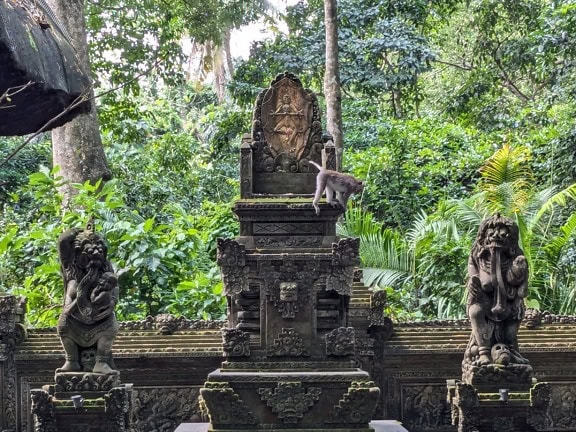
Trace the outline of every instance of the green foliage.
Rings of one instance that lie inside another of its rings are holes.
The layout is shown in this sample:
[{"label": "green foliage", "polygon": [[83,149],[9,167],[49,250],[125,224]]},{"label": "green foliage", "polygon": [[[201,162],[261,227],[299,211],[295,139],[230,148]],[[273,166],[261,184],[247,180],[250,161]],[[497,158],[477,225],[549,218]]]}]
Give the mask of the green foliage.
[{"label": "green foliage", "polygon": [[213,105],[214,95],[205,89],[199,91],[186,87],[180,92],[135,96],[130,95],[114,96],[114,103],[105,106],[101,113],[107,155],[115,177],[122,179],[121,185],[128,207],[138,207],[144,217],[154,217],[158,220],[164,220],[163,208],[171,203],[178,202],[186,209],[198,209],[205,200],[228,202],[237,192],[238,160],[240,135],[248,129],[249,117],[245,111],[226,105]]},{"label": "green foliage", "polygon": [[490,144],[485,136],[472,129],[465,129],[452,124],[430,119],[398,121],[376,124],[379,143],[369,148],[348,153],[345,162],[356,176],[366,180],[367,186],[362,197],[363,204],[388,226],[407,228],[415,217],[421,210],[430,212],[440,200],[464,197],[472,191],[478,178],[477,171],[483,160],[492,152]]},{"label": "green foliage", "polygon": [[[30,175],[30,183],[18,199],[22,201],[33,200],[36,206],[27,208],[28,214],[9,207],[3,220],[0,241],[0,289],[28,297],[31,324],[37,326],[54,325],[60,310],[62,299],[62,286],[57,255],[57,238],[65,229],[84,226],[91,217],[95,217],[97,230],[108,241],[109,257],[118,271],[121,294],[117,312],[121,319],[134,319],[162,312],[183,314],[191,318],[221,318],[225,312],[219,275],[214,262],[213,246],[214,238],[220,234],[233,235],[237,229],[228,207],[209,203],[201,210],[202,216],[189,215],[181,206],[174,205],[163,208],[166,221],[160,222],[153,217],[143,218],[136,210],[127,208],[118,192],[118,182],[112,181],[102,185],[78,184],[78,193],[72,204],[79,210],[71,211],[62,208],[57,188],[61,181],[56,172],[44,171]],[[214,221],[207,230],[206,219]]]},{"label": "green foliage", "polygon": [[[42,165],[47,165],[49,161],[51,150],[49,143],[41,136],[37,141],[25,147],[12,159],[4,165],[0,167],[0,203],[8,198],[9,194],[16,191],[18,187],[28,182],[27,176],[30,172],[35,171]],[[14,138],[0,137],[0,155],[4,156],[10,154],[18,145],[21,140]]]},{"label": "green foliage", "polygon": [[[398,117],[403,117],[408,108],[416,109],[422,96],[418,82],[419,76],[430,68],[430,63],[435,57],[424,34],[433,16],[445,16],[455,2],[425,2],[377,0],[373,1],[347,0],[339,3],[339,39],[340,77],[343,88],[348,93],[352,92],[379,99],[386,95],[390,110]],[[256,43],[252,47],[250,58],[238,66],[230,87],[235,100],[242,104],[251,104],[260,88],[264,88],[277,72],[288,70],[297,74],[307,86],[318,90],[322,89],[325,60],[325,40],[323,2],[316,1],[302,2],[287,8],[285,19],[288,27],[288,34],[277,34],[274,40]]]}]

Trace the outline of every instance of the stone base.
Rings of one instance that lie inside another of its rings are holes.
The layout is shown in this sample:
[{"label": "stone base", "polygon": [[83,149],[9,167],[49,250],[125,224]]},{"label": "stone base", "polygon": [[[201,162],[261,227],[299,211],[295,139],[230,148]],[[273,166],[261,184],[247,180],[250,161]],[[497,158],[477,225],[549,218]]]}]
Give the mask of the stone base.
[{"label": "stone base", "polygon": [[507,383],[502,383],[490,391],[481,390],[469,384],[449,379],[447,383],[448,395],[448,400],[452,407],[452,424],[458,427],[458,432],[493,432],[497,431],[516,432],[532,432],[548,430],[549,423],[546,415],[550,404],[550,391],[549,386],[535,385],[526,391],[514,391],[507,388]]},{"label": "stone base", "polygon": [[[371,421],[366,431],[375,432],[409,432],[400,423],[394,420],[378,420],[376,421]],[[182,423],[174,432],[210,432],[210,423]],[[301,429],[281,429],[282,432],[322,432],[325,430],[319,429],[305,430]],[[328,432],[346,432],[350,429],[329,429]],[[242,428],[241,432],[251,432]],[[270,432],[276,432],[279,430],[270,430]],[[362,429],[357,429],[358,432],[363,431]],[[257,431],[261,432],[261,430]]]},{"label": "stone base", "polygon": [[470,364],[463,364],[462,369],[462,381],[475,387],[494,387],[496,391],[500,388],[505,388],[519,390],[527,390],[534,384],[532,380],[533,374],[532,366],[528,364],[510,364],[506,366],[491,364],[483,366],[474,366]]},{"label": "stone base", "polygon": [[290,372],[235,371],[230,372],[219,369],[210,374],[204,387],[200,391],[207,412],[211,421],[211,431],[234,431],[240,429],[245,431],[280,430],[328,430],[332,431],[340,429],[368,432],[370,422],[381,391],[369,379],[368,373],[359,369],[352,371],[327,371],[319,372],[294,370]]},{"label": "stone base", "polygon": [[65,397],[57,397],[54,392],[54,386],[46,386],[42,389],[31,389],[32,411],[35,431],[46,432],[100,432],[104,430],[111,432],[125,432],[129,430],[129,415],[132,392],[125,387],[116,387],[107,392],[65,392],[61,395],[71,394]]},{"label": "stone base", "polygon": [[[109,391],[113,388],[120,386],[120,375],[117,371],[113,374],[105,374],[90,372],[56,372],[55,377],[55,384],[53,387],[53,393],[58,399],[69,398],[72,394],[83,393],[91,393],[95,394]],[[85,395],[86,398],[94,397],[91,395]]]}]

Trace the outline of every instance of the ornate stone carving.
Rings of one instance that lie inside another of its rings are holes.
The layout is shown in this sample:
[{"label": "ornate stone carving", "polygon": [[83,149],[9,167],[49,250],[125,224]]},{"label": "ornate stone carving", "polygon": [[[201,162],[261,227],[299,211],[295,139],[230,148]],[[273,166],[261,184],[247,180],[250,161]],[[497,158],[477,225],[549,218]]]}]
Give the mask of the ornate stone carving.
[{"label": "ornate stone carving", "polygon": [[315,236],[322,235],[323,231],[323,224],[315,222],[305,223],[285,223],[271,222],[269,223],[254,223],[253,228],[255,235],[315,235]]},{"label": "ornate stone carving", "polygon": [[34,432],[58,432],[56,421],[54,405],[52,403],[52,398],[47,391],[39,389],[31,390],[31,398],[32,402],[31,409],[31,413],[33,417],[34,425]]},{"label": "ornate stone carving", "polygon": [[253,138],[253,161],[255,171],[260,173],[283,172],[293,173],[300,172],[308,172],[308,161],[313,160],[317,162],[321,161],[322,133],[318,103],[314,93],[304,89],[299,79],[294,75],[286,72],[277,76],[269,88],[258,95],[254,115],[252,132]]},{"label": "ornate stone carving", "polygon": [[[537,383],[530,391],[530,402],[531,408],[528,412],[528,423],[537,430],[545,430],[553,428],[554,424],[554,420],[552,416],[552,390],[549,383]],[[572,418],[576,418],[573,415]]]},{"label": "ornate stone carving", "polygon": [[[457,383],[454,389],[452,401],[452,424],[458,426],[458,432],[479,432],[478,427],[480,423],[480,412],[478,395],[475,388],[472,385],[464,383]],[[450,398],[450,392],[448,396]]]},{"label": "ornate stone carving", "polygon": [[127,416],[129,408],[129,395],[127,390],[123,387],[117,387],[112,389],[104,396],[105,404],[106,419],[105,432],[125,432],[128,425]]},{"label": "ornate stone carving", "polygon": [[203,404],[207,411],[214,428],[220,425],[253,426],[258,424],[257,419],[248,407],[233,390],[227,382],[206,382],[204,388],[200,389]]},{"label": "ornate stone carving", "polygon": [[321,388],[315,387],[311,387],[304,389],[301,382],[278,382],[276,389],[268,388],[260,388],[258,392],[261,398],[283,422],[285,424],[296,424],[302,419],[304,415],[314,404],[320,398]]},{"label": "ornate stone carving", "polygon": [[[467,311],[472,327],[472,332],[463,363],[463,380],[472,384],[475,375],[479,373],[486,376],[494,370],[485,366],[496,364],[507,369],[506,374],[518,378],[532,371],[525,366],[529,363],[519,352],[517,335],[524,313],[523,299],[527,296],[528,280],[528,269],[525,257],[518,245],[518,227],[514,221],[508,218],[497,215],[486,219],[482,222],[468,261],[469,280],[467,285],[468,291]],[[511,371],[518,365],[520,371]]]},{"label": "ornate stone carving", "polygon": [[262,249],[271,248],[269,249],[292,248],[305,248],[320,247],[322,244],[322,236],[312,236],[308,235],[306,236],[271,236],[267,237],[259,236],[254,239],[256,247]]},{"label": "ornate stone carving", "polygon": [[283,328],[274,343],[269,349],[268,356],[309,356],[310,354],[309,350],[305,348],[303,340],[294,328]]},{"label": "ornate stone carving", "polygon": [[405,425],[410,430],[415,430],[438,429],[443,426],[450,426],[451,422],[451,414],[450,407],[446,400],[446,387],[440,385],[436,386],[430,385],[414,385],[402,387],[402,405],[403,409],[402,418],[404,419]]},{"label": "ornate stone carving", "polygon": [[310,302],[310,291],[305,288],[313,285],[314,281],[317,276],[316,272],[318,267],[315,262],[298,262],[286,259],[282,265],[276,266],[269,263],[260,265],[259,273],[266,282],[266,293],[269,299],[275,306],[284,319],[293,319],[301,306]]},{"label": "ornate stone carving", "polygon": [[340,239],[338,243],[334,243],[332,247],[332,267],[330,272],[326,278],[326,289],[335,291],[341,295],[351,296],[352,292],[352,286],[354,278],[354,268],[360,264],[359,255],[359,239],[346,238]]},{"label": "ornate stone carving", "polygon": [[248,279],[249,269],[246,265],[245,254],[245,246],[239,244],[237,241],[229,239],[217,239],[217,262],[221,269],[222,277],[224,285],[224,291],[226,295],[238,294],[249,289],[249,284]]},{"label": "ornate stone carving", "polygon": [[355,332],[353,327],[342,327],[335,329],[326,335],[326,354],[329,356],[343,356],[354,355],[355,351]]},{"label": "ornate stone carving", "polygon": [[207,329],[219,330],[226,324],[226,320],[191,320],[181,316],[179,318],[169,314],[160,314],[155,317],[149,316],[142,320],[136,321],[122,321],[118,323],[121,330],[132,330],[139,331],[156,329],[162,334],[163,331],[167,330],[173,333],[173,332],[185,330],[200,330]]},{"label": "ornate stone carving", "polygon": [[327,421],[327,423],[350,424],[368,424],[372,419],[376,405],[380,396],[380,389],[371,381],[357,381],[351,383],[348,391],[334,408],[334,412]]},{"label": "ornate stone carving", "polygon": [[279,310],[283,318],[295,318],[296,313],[298,309],[297,307],[298,293],[298,283],[294,282],[280,282],[279,287],[280,299],[275,301],[275,303]]},{"label": "ornate stone carving", "polygon": [[250,339],[250,334],[237,329],[222,328],[222,332],[223,344],[223,349],[226,356],[233,357],[250,356],[250,347],[249,343]]},{"label": "ornate stone carving", "polygon": [[26,305],[26,299],[20,296],[0,295],[0,381],[2,381],[2,388],[0,391],[1,398],[0,402],[3,406],[3,415],[0,420],[0,428],[16,430],[16,400],[17,396],[16,379],[16,368],[14,356],[17,346],[23,342],[26,338],[26,330],[23,324]]},{"label": "ornate stone carving", "polygon": [[133,400],[132,417],[131,423],[134,431],[143,432],[145,431],[152,432],[174,431],[182,422],[201,419],[200,409],[198,405],[199,389],[191,387],[161,387],[159,388],[138,388],[134,390]]},{"label": "ornate stone carving", "polygon": [[55,392],[73,392],[96,391],[108,391],[120,385],[119,374],[101,374],[90,372],[86,373],[80,372],[57,372],[55,375]]},{"label": "ornate stone carving", "polygon": [[66,354],[66,361],[60,370],[66,372],[82,371],[79,359],[79,349],[92,347],[96,349],[94,372],[107,374],[114,373],[111,348],[118,330],[118,324],[115,317],[114,308],[117,302],[119,290],[117,279],[111,264],[107,259],[107,248],[103,239],[92,231],[90,224],[85,230],[75,229],[70,230],[61,235],[58,242],[60,260],[65,288],[65,297],[63,310],[59,319],[57,330]]},{"label": "ornate stone carving", "polygon": [[178,324],[176,319],[173,315],[169,314],[160,314],[155,317],[155,326],[159,334],[165,335],[169,335],[174,333],[178,327]]}]

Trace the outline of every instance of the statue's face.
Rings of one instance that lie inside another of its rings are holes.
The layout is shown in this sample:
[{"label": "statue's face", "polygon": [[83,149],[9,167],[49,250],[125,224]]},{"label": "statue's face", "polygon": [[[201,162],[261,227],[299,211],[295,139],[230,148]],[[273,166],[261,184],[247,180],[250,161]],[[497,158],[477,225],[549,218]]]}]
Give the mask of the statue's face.
[{"label": "statue's face", "polygon": [[510,363],[511,355],[509,347],[505,344],[501,343],[497,343],[492,347],[491,354],[493,363],[501,365],[507,365]]},{"label": "statue's face", "polygon": [[81,267],[85,268],[90,263],[96,263],[103,264],[106,259],[106,247],[103,241],[95,236],[94,234],[84,235],[80,234],[77,239],[75,245],[77,256],[77,264]]},{"label": "statue's face", "polygon": [[490,227],[486,230],[485,245],[489,247],[496,247],[501,248],[507,245],[509,241],[509,236],[510,232],[507,226],[501,224],[495,225],[497,226]]},{"label": "statue's face", "polygon": [[282,301],[293,302],[297,301],[297,291],[298,285],[294,282],[281,282],[280,285],[280,298]]}]

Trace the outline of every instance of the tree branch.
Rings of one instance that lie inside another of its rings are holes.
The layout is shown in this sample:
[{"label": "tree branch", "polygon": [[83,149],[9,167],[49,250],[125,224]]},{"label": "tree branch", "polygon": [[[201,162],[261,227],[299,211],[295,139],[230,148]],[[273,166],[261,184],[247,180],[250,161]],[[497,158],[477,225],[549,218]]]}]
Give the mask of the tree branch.
[{"label": "tree branch", "polygon": [[525,103],[531,99],[523,93],[515,84],[511,79],[502,65],[499,59],[495,59],[495,63],[502,74],[500,76],[503,81],[503,85],[516,96],[520,99]]},{"label": "tree branch", "polygon": [[473,69],[473,67],[465,65],[462,65],[450,62],[437,59],[431,61],[442,64],[449,66],[450,66],[463,70],[468,71],[472,71]]},{"label": "tree branch", "polygon": [[10,105],[2,106],[1,105],[3,101],[11,102],[11,97],[12,97],[23,91],[34,84],[31,80],[27,83],[19,86],[13,87],[8,88],[4,93],[0,95],[0,109],[4,109],[12,107],[14,105]]}]

